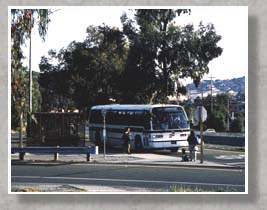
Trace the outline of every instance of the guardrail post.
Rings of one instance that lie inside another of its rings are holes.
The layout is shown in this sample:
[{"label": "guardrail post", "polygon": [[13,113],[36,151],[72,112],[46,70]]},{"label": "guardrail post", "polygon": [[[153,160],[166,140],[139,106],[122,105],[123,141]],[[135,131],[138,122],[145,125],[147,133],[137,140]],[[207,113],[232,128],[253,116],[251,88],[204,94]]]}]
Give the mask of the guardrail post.
[{"label": "guardrail post", "polygon": [[194,161],[197,161],[197,157],[198,151],[196,150],[194,150]]},{"label": "guardrail post", "polygon": [[98,146],[95,146],[95,154],[98,155]]},{"label": "guardrail post", "polygon": [[[54,154],[54,161],[58,161],[59,157],[59,153],[57,152],[55,153]],[[59,146],[56,147],[59,148]]]},{"label": "guardrail post", "polygon": [[19,155],[19,160],[24,160],[25,154],[24,152],[20,152]]}]

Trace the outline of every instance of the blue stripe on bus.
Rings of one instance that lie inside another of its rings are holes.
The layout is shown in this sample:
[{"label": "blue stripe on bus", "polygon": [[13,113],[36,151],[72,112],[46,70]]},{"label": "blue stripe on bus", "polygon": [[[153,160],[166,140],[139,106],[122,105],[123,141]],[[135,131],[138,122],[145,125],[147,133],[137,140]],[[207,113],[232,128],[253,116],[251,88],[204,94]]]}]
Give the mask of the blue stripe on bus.
[{"label": "blue stripe on bus", "polygon": [[[123,133],[124,129],[125,128],[106,128],[107,131],[110,132]],[[145,131],[144,128],[137,128],[131,127],[131,131],[134,132],[143,132]],[[101,130],[104,128],[100,127],[91,127],[88,129],[96,131],[97,130]]]},{"label": "blue stripe on bus", "polygon": [[[165,130],[146,130],[143,128],[139,128],[131,127],[131,131],[133,132],[137,132],[152,133],[158,133],[175,132],[183,132],[190,131],[190,129],[181,129]],[[107,128],[107,130],[108,132],[123,133],[124,129],[125,128]],[[88,129],[96,131],[97,130],[101,130],[104,128],[100,127],[91,127]]]}]

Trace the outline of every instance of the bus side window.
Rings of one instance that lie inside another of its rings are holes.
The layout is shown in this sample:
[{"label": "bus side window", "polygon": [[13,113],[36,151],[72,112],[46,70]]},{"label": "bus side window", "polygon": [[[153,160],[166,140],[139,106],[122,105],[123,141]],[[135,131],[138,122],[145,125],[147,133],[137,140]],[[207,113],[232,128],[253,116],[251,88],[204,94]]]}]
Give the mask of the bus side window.
[{"label": "bus side window", "polygon": [[150,126],[151,115],[150,112],[146,111],[143,113],[143,123],[144,127],[146,130],[150,130],[151,129]]}]

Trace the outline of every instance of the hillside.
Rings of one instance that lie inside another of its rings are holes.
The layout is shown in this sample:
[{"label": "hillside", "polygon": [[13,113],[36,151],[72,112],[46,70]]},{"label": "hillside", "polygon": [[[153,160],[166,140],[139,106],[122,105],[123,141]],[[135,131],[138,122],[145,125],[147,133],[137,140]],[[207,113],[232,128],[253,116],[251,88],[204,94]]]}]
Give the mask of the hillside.
[{"label": "hillside", "polygon": [[[230,79],[224,80],[217,79],[212,81],[213,85],[212,88],[213,94],[216,94],[230,92],[236,94],[244,94],[245,92],[245,77],[243,76],[244,77]],[[211,80],[203,80],[197,89],[193,83],[186,85],[188,92],[188,93],[195,94],[201,94],[201,92],[208,94],[211,90]]]}]

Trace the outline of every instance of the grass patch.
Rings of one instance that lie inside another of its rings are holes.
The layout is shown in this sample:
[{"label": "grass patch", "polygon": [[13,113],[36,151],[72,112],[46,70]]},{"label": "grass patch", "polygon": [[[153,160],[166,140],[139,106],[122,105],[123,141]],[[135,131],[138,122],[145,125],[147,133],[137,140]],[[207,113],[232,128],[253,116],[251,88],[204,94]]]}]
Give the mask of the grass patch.
[{"label": "grass patch", "polygon": [[41,187],[41,189],[37,187],[16,187],[12,188],[11,192],[31,192],[35,193],[42,192],[88,192],[87,190],[77,187],[69,185],[65,184],[67,185],[53,186],[51,186]]},{"label": "grass patch", "polygon": [[209,189],[204,189],[196,187],[195,188],[180,186],[171,186],[168,191],[169,192],[236,192],[238,191],[234,188],[225,187],[227,188],[220,188],[222,187],[215,189],[216,188],[212,189],[208,190]]},{"label": "grass patch", "polygon": [[62,185],[54,189],[53,191],[58,192],[87,192],[87,190],[77,187],[66,184],[67,185]]},{"label": "grass patch", "polygon": [[12,189],[12,192],[45,192],[41,190],[36,188],[28,187],[30,188],[18,188]]}]

